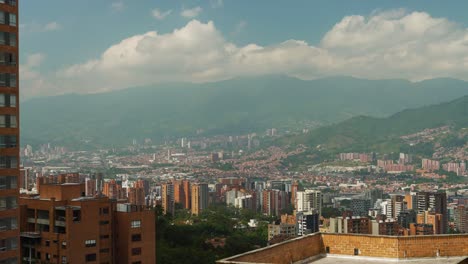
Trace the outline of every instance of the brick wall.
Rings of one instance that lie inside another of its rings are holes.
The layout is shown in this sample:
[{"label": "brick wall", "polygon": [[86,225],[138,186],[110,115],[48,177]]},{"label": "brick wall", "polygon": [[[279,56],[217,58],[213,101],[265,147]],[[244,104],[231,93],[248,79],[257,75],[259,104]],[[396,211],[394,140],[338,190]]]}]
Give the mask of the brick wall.
[{"label": "brick wall", "polygon": [[427,236],[398,237],[399,243],[399,258],[409,258],[432,257],[436,257],[438,251],[440,256],[468,256],[468,235],[449,235]]},{"label": "brick wall", "polygon": [[261,249],[252,251],[247,254],[242,254],[228,259],[234,263],[238,262],[265,263],[270,263],[287,264],[309,258],[322,253],[323,246],[320,233],[318,233],[311,235],[291,240]]},{"label": "brick wall", "polygon": [[424,258],[437,257],[437,254],[442,257],[468,256],[468,234],[450,235],[410,236],[378,236],[368,235],[346,234],[316,233],[310,235],[298,238],[268,247],[252,251],[219,261],[217,263],[292,263],[326,253],[340,255],[354,255],[356,248],[359,256],[368,257],[391,258]]},{"label": "brick wall", "polygon": [[354,255],[354,250],[358,249],[358,256],[379,257],[396,258],[398,255],[398,241],[396,237],[363,235],[345,234],[335,234],[325,233],[322,234],[324,250],[329,246],[329,254],[350,255]]}]

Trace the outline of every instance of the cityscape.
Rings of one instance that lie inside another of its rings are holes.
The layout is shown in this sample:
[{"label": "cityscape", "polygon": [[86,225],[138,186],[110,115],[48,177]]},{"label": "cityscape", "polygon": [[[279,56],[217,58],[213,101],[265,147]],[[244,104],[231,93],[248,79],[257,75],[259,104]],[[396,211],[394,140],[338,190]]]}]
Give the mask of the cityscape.
[{"label": "cityscape", "polygon": [[[256,36],[252,23],[267,21],[272,18],[248,14],[228,33],[218,12],[246,12],[250,5],[225,1],[185,1],[179,11],[173,4],[125,1],[102,1],[94,7],[108,10],[93,14],[86,3],[57,3],[57,11],[75,18],[86,9],[94,30],[73,20],[43,24],[42,15],[51,15],[40,5],[51,6],[50,1],[0,0],[0,264],[27,263],[232,263],[376,263],[399,262],[424,263],[468,263],[468,94],[466,32],[466,21],[455,9],[444,15],[436,11],[443,3],[418,4],[408,3],[409,8],[372,4],[316,3],[324,8],[336,9],[339,15],[327,10],[337,21],[322,21],[328,28],[311,27],[311,32],[325,34],[321,40],[300,41],[301,31],[294,31],[287,41],[276,44],[245,44]],[[89,43],[79,30],[95,32],[113,21],[115,25],[123,16],[132,17],[136,9],[146,11],[148,18],[138,17],[117,33],[113,29]],[[76,28],[76,40],[83,38],[83,50],[77,47],[74,56],[67,38],[52,51],[55,38],[41,35],[64,33],[71,24]],[[286,16],[308,17],[301,9],[311,9],[310,3],[279,4],[273,0],[268,12],[275,13],[289,6],[296,11]],[[114,44],[95,59],[70,66],[71,56],[86,58],[102,49],[104,38],[111,37]],[[152,31],[129,37],[129,30],[149,18],[163,33]],[[275,34],[258,36],[259,43],[269,43],[285,30],[274,24]],[[33,51],[42,48],[57,57],[47,66],[45,55]],[[56,65],[62,65],[60,70],[45,74]],[[366,16],[353,15],[371,9]],[[62,44],[67,50],[61,62]],[[298,26],[289,20],[284,27]],[[251,3],[253,9],[261,7]]]}]

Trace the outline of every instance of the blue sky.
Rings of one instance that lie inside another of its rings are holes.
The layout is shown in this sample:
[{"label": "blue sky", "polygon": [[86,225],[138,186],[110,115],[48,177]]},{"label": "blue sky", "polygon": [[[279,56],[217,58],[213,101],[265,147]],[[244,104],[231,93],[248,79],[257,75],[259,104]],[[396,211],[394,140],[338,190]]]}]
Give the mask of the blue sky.
[{"label": "blue sky", "polygon": [[[416,80],[439,77],[463,78],[466,73],[465,62],[468,70],[468,50],[464,50],[468,17],[468,1],[450,1],[450,6],[444,1],[390,1],[372,0],[280,1],[273,0],[245,1],[241,0],[171,1],[139,0],[105,1],[21,0],[20,5],[20,39],[22,76],[25,97],[59,94],[69,92],[98,92],[168,81],[214,81],[243,75],[284,74],[306,79],[335,75],[351,75],[364,78],[401,78]],[[122,61],[122,50],[129,52],[130,46],[139,52],[143,43],[149,45],[140,61]],[[104,59],[103,52],[124,40],[153,31],[158,34],[144,37],[136,44],[120,45]],[[206,39],[195,39],[190,36],[187,45],[167,49],[160,44],[171,45],[171,40],[179,43],[192,34],[199,35]],[[354,64],[364,63],[377,71],[371,74],[364,68],[362,73],[351,68]],[[447,51],[442,54],[434,54],[434,48],[444,46],[453,47],[458,53]],[[422,33],[416,30],[413,40],[409,38],[417,25],[427,25]],[[171,34],[181,29],[187,29],[183,37],[171,38]],[[394,23],[389,34],[381,35],[379,31],[386,29],[389,22]],[[128,75],[114,83],[106,80],[115,75]],[[346,22],[347,27],[345,36],[335,25]],[[143,69],[152,69],[159,74],[140,75]],[[401,38],[401,42],[386,45],[384,40]],[[263,71],[244,71],[239,68],[264,68]],[[432,69],[422,70],[420,66],[429,64],[437,65]],[[394,64],[401,58],[409,60],[401,65]],[[427,50],[427,53],[412,55],[417,50]],[[348,43],[347,37],[353,45],[342,45],[333,41]],[[358,39],[363,36],[373,36],[363,42]],[[171,65],[170,57],[175,57],[176,65]],[[90,83],[86,78],[98,79],[95,83]],[[413,44],[424,38],[425,43]],[[116,55],[117,62],[112,60],[111,55]],[[344,18],[352,16],[351,23]],[[423,56],[432,60],[422,61]],[[177,72],[181,65],[184,70]],[[384,57],[388,62],[382,63]],[[430,46],[426,42],[435,44]]]}]

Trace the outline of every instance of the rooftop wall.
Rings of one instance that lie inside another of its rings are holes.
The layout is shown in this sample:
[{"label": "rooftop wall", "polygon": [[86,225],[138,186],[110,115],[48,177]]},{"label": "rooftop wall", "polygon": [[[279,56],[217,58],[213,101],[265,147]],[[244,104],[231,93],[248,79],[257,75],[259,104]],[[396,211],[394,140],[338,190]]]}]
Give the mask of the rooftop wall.
[{"label": "rooftop wall", "polygon": [[326,253],[337,255],[354,255],[356,249],[359,256],[368,257],[404,259],[409,258],[422,258],[445,257],[468,256],[468,234],[450,235],[412,236],[381,236],[350,234],[315,233],[306,236],[294,239],[268,247],[248,252],[218,261],[218,263],[277,263],[282,264],[298,262],[316,257]]},{"label": "rooftop wall", "polygon": [[267,247],[241,254],[218,262],[219,263],[293,263],[322,253],[322,245],[320,232],[306,236],[294,239]]}]

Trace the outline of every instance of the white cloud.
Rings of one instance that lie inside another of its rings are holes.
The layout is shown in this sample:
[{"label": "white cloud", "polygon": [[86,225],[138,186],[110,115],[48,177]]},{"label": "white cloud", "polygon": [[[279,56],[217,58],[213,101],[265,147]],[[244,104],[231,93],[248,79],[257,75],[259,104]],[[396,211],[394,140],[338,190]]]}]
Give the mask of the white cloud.
[{"label": "white cloud", "polygon": [[233,35],[237,35],[241,33],[245,28],[247,26],[247,22],[244,20],[239,21],[237,24],[236,23],[234,30],[230,33]]},{"label": "white cloud", "polygon": [[157,8],[155,9],[153,9],[152,12],[151,11],[153,17],[159,20],[163,20],[172,13],[172,10],[162,11]]},{"label": "white cloud", "polygon": [[47,23],[44,27],[44,31],[56,31],[61,29],[63,27],[60,24],[54,21],[54,22]]},{"label": "white cloud", "polygon": [[[76,92],[86,93],[121,89],[163,82],[177,81],[200,82],[221,80],[239,76],[246,76],[268,74],[284,74],[305,79],[342,75],[373,79],[390,78],[402,78],[412,80],[419,80],[438,77],[451,77],[468,80],[468,29],[443,18],[435,18],[424,12],[406,12],[399,10],[386,12],[375,12],[368,17],[358,16],[346,16],[326,33],[318,45],[312,45],[300,40],[287,40],[281,43],[264,46],[253,44],[238,46],[226,40],[222,33],[217,30],[213,22],[204,23],[197,20],[190,21],[185,26],[165,34],[152,31],[127,38],[105,50],[100,57],[67,67],[43,79],[53,80],[50,88],[43,86],[45,90],[41,94]],[[39,56],[29,58],[30,69],[37,66],[44,59]]]},{"label": "white cloud", "polygon": [[184,7],[180,14],[182,16],[188,18],[192,18],[196,17],[201,13],[203,9],[199,6],[189,9],[185,9]]},{"label": "white cloud", "polygon": [[211,7],[214,8],[218,8],[223,7],[224,3],[223,0],[211,0],[210,3],[211,3]]},{"label": "white cloud", "polygon": [[123,11],[125,8],[125,3],[124,5],[123,1],[119,1],[115,2],[112,2],[111,5],[111,9],[114,11],[118,11],[116,12]]},{"label": "white cloud", "polygon": [[61,30],[63,28],[62,25],[55,21],[52,21],[45,24],[41,24],[36,22],[21,24],[20,23],[19,27],[22,33],[37,33],[55,31]]},{"label": "white cloud", "polygon": [[39,68],[42,64],[46,56],[42,53],[34,53],[26,56],[26,60],[25,64],[20,64],[19,70],[20,72],[21,90],[20,88],[21,96],[22,100],[32,97],[49,95],[53,94],[57,94],[57,90],[55,84],[50,83],[44,75],[39,72]]}]

